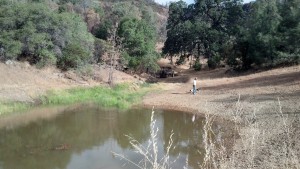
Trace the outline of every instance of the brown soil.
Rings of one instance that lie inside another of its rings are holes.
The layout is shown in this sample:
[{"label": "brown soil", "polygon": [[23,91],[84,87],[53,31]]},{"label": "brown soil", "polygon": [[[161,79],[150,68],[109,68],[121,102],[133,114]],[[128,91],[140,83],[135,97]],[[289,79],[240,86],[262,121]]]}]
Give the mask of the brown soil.
[{"label": "brown soil", "polygon": [[[82,71],[85,72],[89,72],[84,74],[72,71],[62,72],[55,68],[51,67],[40,69],[34,68],[36,67],[30,65],[26,62],[19,62],[12,61],[5,63],[0,63],[0,102],[8,102],[12,101],[25,102],[34,102],[35,98],[41,95],[50,90],[65,89],[75,87],[89,87],[97,85],[107,85],[108,78],[109,72],[109,66],[101,65],[94,65],[90,68],[90,71]],[[134,81],[138,79],[123,72],[117,71],[115,70],[113,73],[115,83],[130,81]]]},{"label": "brown soil", "polygon": [[[214,70],[197,72],[187,69],[181,71],[180,75],[172,78],[161,79],[159,82],[163,85],[166,90],[162,92],[150,94],[144,98],[144,106],[154,106],[158,108],[174,109],[187,111],[195,113],[210,113],[224,117],[232,115],[238,100],[241,101],[244,112],[251,113],[254,111],[257,113],[270,114],[275,113],[279,106],[278,98],[280,101],[284,112],[289,114],[300,113],[300,66],[292,66],[294,67],[281,68],[260,72],[242,73],[244,74],[234,75],[225,68]],[[197,89],[199,90],[196,95],[192,95],[190,91],[192,88],[192,82],[195,77],[197,77]]]},{"label": "brown soil", "polygon": [[[160,83],[164,86],[165,90],[147,95],[143,102],[145,106],[159,108],[180,110],[201,115],[208,114],[219,117],[218,119],[226,119],[237,125],[238,139],[236,140],[230,132],[224,139],[225,144],[231,142],[232,149],[235,153],[236,163],[227,160],[223,161],[222,168],[295,168],[300,166],[300,137],[299,133],[300,125],[300,66],[293,66],[291,67],[281,68],[265,71],[255,71],[236,74],[232,72],[228,72],[226,68],[197,72],[187,69],[176,70],[180,72],[180,76],[171,78],[161,79]],[[197,76],[197,83],[198,93],[194,96],[190,91],[192,88],[192,81]],[[228,126],[223,126],[228,129]]]},{"label": "brown soil", "polygon": [[[238,74],[231,73],[225,68],[214,70],[207,70],[198,72],[188,69],[188,66],[182,66],[175,69],[179,76],[162,79],[158,79],[158,83],[163,89],[162,91],[150,93],[144,97],[143,102],[144,106],[149,107],[180,110],[198,114],[211,114],[230,121],[237,120],[245,126],[238,130],[240,138],[235,144],[233,149],[237,152],[237,158],[241,159],[235,168],[248,168],[247,159],[251,159],[248,155],[255,151],[255,160],[254,164],[259,167],[251,167],[254,168],[285,168],[285,159],[281,156],[286,156],[286,149],[282,146],[289,140],[288,145],[292,145],[293,151],[289,150],[296,159],[300,159],[300,125],[299,121],[300,107],[300,66],[295,66],[264,71],[255,71]],[[0,102],[7,101],[33,102],[40,95],[42,95],[49,90],[64,89],[75,87],[88,87],[98,85],[107,85],[109,67],[104,65],[94,65],[89,73],[85,75],[80,75],[72,71],[62,72],[54,68],[50,68],[38,69],[26,63],[16,62],[6,64],[0,62]],[[114,71],[114,79],[116,83],[128,81],[135,81],[142,80],[137,76],[134,77],[119,71]],[[197,87],[199,90],[196,95],[192,95],[190,91],[192,88],[192,80],[197,77]],[[249,145],[254,145],[250,138],[256,138],[255,143],[256,147],[249,148]],[[300,163],[287,165],[296,166]],[[287,131],[287,125],[292,128]],[[284,162],[277,162],[283,158]]]}]

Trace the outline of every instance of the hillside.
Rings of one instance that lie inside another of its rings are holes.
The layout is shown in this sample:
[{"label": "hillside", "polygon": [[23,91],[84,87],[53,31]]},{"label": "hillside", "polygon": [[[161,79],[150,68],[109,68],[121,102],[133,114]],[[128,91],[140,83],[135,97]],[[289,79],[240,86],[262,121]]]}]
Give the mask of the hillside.
[{"label": "hillside", "polygon": [[[0,63],[0,102],[9,102],[13,101],[22,102],[28,102],[33,103],[40,96],[46,94],[47,91],[72,88],[75,87],[90,87],[98,85],[108,86],[107,85],[109,71],[109,67],[102,65],[93,65],[87,74],[81,74],[77,72],[73,71],[62,72],[58,69],[53,67],[49,67],[41,69],[37,69],[26,62],[15,62],[10,61],[5,63]],[[137,81],[134,77],[120,71],[114,70],[114,79],[115,83],[118,83],[132,81]]]},{"label": "hillside", "polygon": [[37,65],[38,67],[51,66],[55,66],[62,70],[78,69],[86,65],[106,62],[110,62],[110,58],[115,58],[113,64],[127,67],[134,71],[157,70],[158,67],[155,62],[160,55],[155,50],[155,43],[164,41],[166,33],[167,9],[151,1],[142,0],[136,1],[131,0],[117,1],[89,1],[76,0],[42,1],[30,1],[22,3],[14,2],[10,3],[5,0],[1,0],[0,31],[1,29],[0,42],[0,61],[4,62],[8,60],[28,61],[32,65]]}]

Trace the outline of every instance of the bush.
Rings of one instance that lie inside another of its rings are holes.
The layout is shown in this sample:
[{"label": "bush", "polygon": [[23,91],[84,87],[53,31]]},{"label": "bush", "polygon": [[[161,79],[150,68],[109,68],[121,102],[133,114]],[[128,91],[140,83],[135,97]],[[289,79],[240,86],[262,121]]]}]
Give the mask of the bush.
[{"label": "bush", "polygon": [[193,66],[194,70],[196,71],[200,71],[202,66],[199,59],[197,58]]},{"label": "bush", "polygon": [[140,63],[139,59],[135,57],[130,57],[128,63],[128,65],[130,68],[137,69]]},{"label": "bush", "polygon": [[57,59],[54,54],[50,52],[47,50],[42,50],[39,54],[39,60],[37,64],[38,67],[42,67],[51,65],[55,65],[57,61]]},{"label": "bush", "polygon": [[127,54],[126,58],[124,59],[128,61],[128,67],[135,69],[157,69],[157,66],[154,64],[159,57],[155,51],[155,40],[156,40],[154,27],[148,25],[144,20],[140,20],[133,18],[127,18],[122,20],[118,29],[118,35],[122,40],[122,44]]},{"label": "bush", "polygon": [[[61,11],[59,13],[49,8],[46,4],[40,3],[22,3],[14,2],[6,3],[2,0],[0,0],[1,7],[0,12],[0,60],[19,59],[29,60],[33,63],[37,63],[39,67],[56,63],[57,59],[60,67],[75,67],[78,65],[78,61],[85,60],[82,54],[84,53],[85,57],[90,57],[94,47],[94,41],[91,35],[87,30],[87,27],[82,18],[75,14]],[[77,45],[81,51],[73,52],[72,55],[81,55],[80,58],[73,61],[73,56],[69,55],[70,51],[70,46],[67,46],[71,43]],[[65,51],[63,57],[61,51]],[[67,64],[66,62],[71,62]]]},{"label": "bush", "polygon": [[89,58],[89,53],[84,49],[78,44],[70,44],[65,48],[63,52],[63,56],[60,58],[59,59],[57,63],[58,67],[63,70],[67,70],[71,68],[77,68],[81,65],[83,65],[89,61],[90,57]]},{"label": "bush", "polygon": [[277,52],[277,57],[274,59],[273,64],[272,66],[283,65],[299,64],[300,58],[300,54],[293,53],[291,54],[283,52]]},{"label": "bush", "polygon": [[94,45],[94,49],[93,56],[94,54],[93,61],[97,63],[102,62],[102,58],[100,57],[102,57],[104,53],[108,51],[108,46],[106,42],[107,41],[105,41],[101,39],[95,38]]},{"label": "bush", "polygon": [[221,58],[219,55],[214,55],[214,56],[208,59],[207,63],[209,68],[214,69],[220,64]]},{"label": "bush", "polygon": [[240,63],[240,59],[235,56],[236,55],[230,54],[232,55],[229,55],[226,61],[227,64],[235,70],[239,70],[241,68],[242,64]]},{"label": "bush", "polygon": [[109,37],[109,32],[112,28],[112,24],[111,21],[105,21],[104,23],[99,25],[94,32],[95,37],[99,38],[100,39],[107,40]]}]

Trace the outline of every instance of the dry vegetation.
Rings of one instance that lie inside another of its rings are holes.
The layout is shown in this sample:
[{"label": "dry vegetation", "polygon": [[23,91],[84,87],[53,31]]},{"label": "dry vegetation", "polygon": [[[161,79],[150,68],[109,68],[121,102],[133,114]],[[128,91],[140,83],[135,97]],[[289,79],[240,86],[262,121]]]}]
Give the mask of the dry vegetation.
[{"label": "dry vegetation", "polygon": [[[90,87],[100,85],[107,85],[108,78],[109,72],[109,66],[101,65],[93,65],[89,67],[82,68],[81,70],[73,71],[62,72],[54,67],[49,67],[41,69],[37,69],[26,62],[20,62],[10,61],[10,63],[0,63],[0,102],[34,102],[36,98],[46,93],[46,91],[60,89],[67,89],[75,87]],[[137,81],[138,79],[119,71],[115,71],[114,76],[114,80],[118,83],[132,81]]]},{"label": "dry vegetation", "polygon": [[[278,110],[274,116],[263,119],[254,112],[248,116],[243,116],[240,101],[237,102],[237,110],[232,115],[232,119],[236,133],[231,139],[225,138],[214,140],[215,136],[211,127],[213,119],[213,116],[206,114],[206,122],[203,135],[206,154],[204,161],[201,168],[221,169],[248,168],[255,168],[260,169],[265,168],[292,169],[300,167],[299,158],[300,157],[299,150],[300,146],[299,139],[299,133],[296,131],[299,130],[299,116],[283,114],[279,99],[278,101]],[[224,146],[224,142],[228,142],[229,140],[233,143],[232,149],[229,149]]]},{"label": "dry vegetation", "polygon": [[[299,168],[300,150],[300,135],[299,131],[300,125],[300,107],[299,103],[300,99],[300,66],[292,66],[294,67],[281,68],[265,71],[246,72],[241,74],[234,74],[223,69],[208,71],[203,71],[198,73],[188,70],[183,70],[180,76],[173,78],[163,79],[164,84],[166,91],[158,93],[152,93],[144,98],[144,106],[154,106],[162,108],[181,110],[206,115],[207,119],[204,129],[204,146],[206,150],[206,154],[202,168],[270,168]],[[218,131],[215,131],[215,136],[211,129],[212,121],[222,119],[228,120],[237,131],[228,136],[219,137]],[[193,77],[197,77],[199,91],[195,97],[189,91],[192,87],[192,81]],[[211,140],[216,136],[220,138],[215,141]],[[229,147],[228,143],[234,143]]]},{"label": "dry vegetation", "polygon": [[159,154],[158,143],[158,133],[159,129],[156,125],[156,121],[154,118],[154,111],[152,111],[150,126],[150,138],[148,142],[147,146],[143,146],[143,144],[139,142],[139,141],[132,137],[127,135],[128,138],[132,147],[134,148],[135,152],[143,157],[141,161],[138,163],[136,163],[131,160],[125,156],[124,155],[113,152],[112,153],[116,156],[128,162],[141,169],[145,169],[149,168],[154,169],[167,169],[172,167],[170,167],[172,163],[173,162],[171,162],[169,153],[173,143],[173,139],[172,137],[174,133],[170,133],[169,141],[163,157],[160,158],[158,155]]},{"label": "dry vegetation", "polygon": [[[201,168],[299,168],[300,150],[300,135],[299,131],[300,119],[299,113],[300,109],[300,75],[300,66],[292,66],[294,67],[282,68],[259,72],[248,72],[238,75],[231,73],[226,73],[226,69],[196,72],[189,70],[180,70],[180,76],[164,79],[158,84],[166,90],[158,93],[154,92],[146,96],[143,101],[144,105],[159,108],[182,110],[200,114],[206,114],[206,124],[204,128],[204,146],[206,150],[206,155]],[[25,63],[15,62],[11,64],[0,64],[0,72],[6,72],[0,74],[1,79],[0,92],[0,100],[25,101],[34,101],[34,97],[50,89],[57,89],[68,88],[78,86],[92,86],[106,83],[108,79],[108,69],[103,66],[96,66],[91,69],[93,71],[86,71],[85,75],[77,75],[73,72],[66,72],[62,73],[56,69],[50,68],[39,70]],[[231,122],[236,131],[229,136],[224,136],[216,131],[212,132],[211,128],[213,120],[225,119]],[[119,82],[130,80],[137,81],[137,79],[116,70],[115,77]],[[189,91],[192,87],[191,78],[198,77],[198,87],[200,90],[195,96],[191,95]],[[138,147],[137,141],[131,141]],[[228,142],[233,143],[233,145],[228,147]],[[217,137],[220,138],[214,141],[212,138]]]}]

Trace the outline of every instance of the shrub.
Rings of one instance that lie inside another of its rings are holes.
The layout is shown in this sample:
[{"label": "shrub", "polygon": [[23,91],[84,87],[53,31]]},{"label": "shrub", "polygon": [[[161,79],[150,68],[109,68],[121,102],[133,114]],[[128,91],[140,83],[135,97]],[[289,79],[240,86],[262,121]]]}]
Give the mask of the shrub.
[{"label": "shrub", "polygon": [[64,55],[60,58],[59,59],[57,63],[58,67],[62,69],[63,70],[67,70],[71,68],[77,68],[81,65],[83,65],[88,62],[89,58],[89,53],[84,49],[78,44],[70,44],[64,49],[63,54]]},{"label": "shrub", "polygon": [[[40,3],[25,2],[23,3],[14,2],[6,3],[2,0],[0,0],[1,7],[0,10],[0,60],[17,59],[29,60],[33,63],[37,63],[39,67],[40,67],[50,64],[56,63],[56,58],[58,58],[60,64],[64,62],[63,60],[72,62],[71,56],[66,54],[71,50],[69,44],[74,44],[78,46],[81,51],[77,55],[81,55],[81,53],[85,53],[87,57],[90,57],[94,47],[94,41],[91,35],[87,30],[87,27],[82,18],[75,14],[61,11],[61,13],[56,12],[49,8],[46,4]],[[77,58],[76,64],[70,63],[71,67],[76,67],[78,59]],[[65,51],[63,56],[61,56],[61,51]]]},{"label": "shrub", "polygon": [[202,66],[199,59],[197,58],[193,66],[194,70],[199,71],[200,71]]},{"label": "shrub", "polygon": [[159,154],[158,141],[158,133],[159,129],[156,125],[156,121],[154,118],[154,111],[152,111],[151,119],[150,124],[150,137],[148,141],[148,145],[141,144],[139,141],[132,137],[127,135],[129,142],[134,149],[136,153],[142,156],[143,158],[139,163],[135,163],[130,159],[121,154],[116,153],[112,152],[114,156],[119,157],[122,161],[123,159],[126,161],[132,164],[138,168],[143,169],[151,168],[152,169],[166,169],[170,168],[171,164],[175,162],[170,161],[170,150],[174,149],[173,142],[173,137],[174,133],[172,131],[169,137],[169,142],[165,144],[167,145],[164,154],[165,155],[161,158],[157,155]]},{"label": "shrub", "polygon": [[229,55],[226,61],[227,64],[235,70],[239,70],[241,67],[241,63],[239,61],[239,57],[238,59],[235,55],[231,54],[232,55]]},{"label": "shrub", "polygon": [[101,39],[95,38],[94,44],[93,61],[98,63],[102,61],[102,60],[101,56],[102,57],[104,53],[108,51],[108,47],[107,43],[103,40]]},{"label": "shrub", "polygon": [[39,54],[39,60],[37,64],[38,67],[42,67],[51,65],[55,65],[57,61],[57,59],[54,54],[47,50],[42,50]]},{"label": "shrub", "polygon": [[214,56],[208,59],[207,63],[209,68],[214,69],[220,64],[221,58],[219,55],[214,55]]},{"label": "shrub", "polygon": [[112,28],[112,24],[111,21],[105,21],[104,23],[99,25],[94,32],[95,37],[99,38],[100,39],[107,40],[109,37],[109,32]]},{"label": "shrub", "polygon": [[140,62],[138,58],[134,57],[130,57],[128,61],[128,65],[130,68],[137,69],[140,64]]}]

